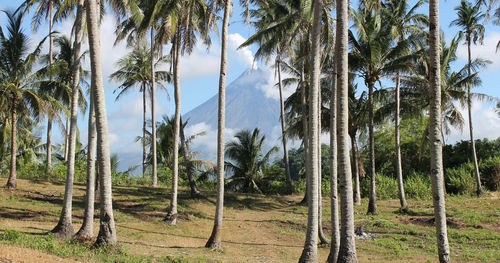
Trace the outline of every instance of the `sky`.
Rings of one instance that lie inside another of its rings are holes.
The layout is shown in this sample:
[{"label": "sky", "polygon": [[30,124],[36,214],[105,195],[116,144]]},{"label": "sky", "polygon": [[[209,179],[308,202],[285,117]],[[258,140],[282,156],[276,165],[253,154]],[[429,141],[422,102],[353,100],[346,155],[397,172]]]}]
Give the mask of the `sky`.
[{"label": "sky", "polygon": [[[142,134],[142,98],[138,92],[132,92],[115,102],[116,94],[112,93],[120,84],[109,80],[109,75],[116,70],[115,63],[121,57],[127,54],[129,50],[124,43],[114,46],[115,36],[115,19],[109,14],[104,17],[101,29],[101,50],[103,66],[103,75],[105,82],[106,103],[108,115],[111,152],[118,153],[122,162],[119,168],[123,170],[129,166],[140,163],[141,154],[141,146],[135,142],[135,137]],[[183,56],[181,62],[181,113],[185,114],[217,93],[218,85],[220,58],[220,36],[213,34],[211,47],[206,47],[199,43],[192,54]],[[230,21],[228,43],[228,65],[227,84],[234,80],[245,70],[251,67],[270,68],[259,61],[254,63],[254,53],[258,47],[254,46],[247,48],[238,49],[238,46],[255,32],[244,22],[242,14],[243,9],[236,0]],[[484,45],[472,47],[472,57],[479,57],[488,59],[493,63],[481,72],[482,86],[475,89],[475,92],[485,93],[492,96],[500,97],[500,53],[495,52],[496,43],[500,40],[500,27],[487,22]],[[473,126],[476,138],[483,138],[494,139],[500,137],[500,120],[491,103],[475,101],[473,107]],[[440,25],[448,41],[458,33],[458,28],[449,26],[451,21],[456,18],[455,6],[459,4],[458,0],[440,1]],[[173,85],[166,85],[167,93],[161,91],[157,92],[157,107],[156,112],[157,120],[161,120],[162,115],[172,115],[175,109],[173,101]],[[24,30],[31,38],[33,47],[48,33],[48,23],[41,26],[37,32],[32,32],[30,24],[32,13],[24,20]],[[468,139],[468,124],[466,124],[463,131],[453,130],[446,140],[447,143]],[[80,140],[84,145],[87,141],[87,117],[79,114]],[[18,0],[0,0],[0,10],[15,10],[22,1]],[[73,22],[68,20],[55,24],[55,30],[68,36]],[[457,69],[466,64],[467,50],[465,45],[460,45],[458,52],[459,59],[455,65]],[[268,96],[278,99],[277,90],[270,81]],[[53,135],[55,143],[63,143],[62,136],[56,130]],[[6,22],[6,15],[0,12],[0,26],[4,27]],[[45,125],[42,124],[38,133],[45,139]],[[421,13],[427,13],[427,5],[423,6]],[[164,53],[169,52],[170,46],[164,46]],[[47,42],[44,46],[44,51],[48,52]],[[466,108],[461,111],[466,117]],[[290,94],[294,90],[288,90],[285,94]],[[216,134],[208,130],[206,134]],[[187,129],[187,133],[196,131]],[[90,65],[88,59],[85,64]]]}]

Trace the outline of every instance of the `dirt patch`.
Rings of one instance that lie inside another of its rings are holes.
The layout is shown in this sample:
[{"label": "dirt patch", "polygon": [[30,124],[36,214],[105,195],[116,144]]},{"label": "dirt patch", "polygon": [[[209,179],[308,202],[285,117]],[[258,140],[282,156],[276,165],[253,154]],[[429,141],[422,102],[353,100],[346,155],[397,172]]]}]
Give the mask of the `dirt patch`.
[{"label": "dirt patch", "polygon": [[[401,221],[402,222],[406,224],[413,224],[422,226],[433,227],[435,224],[435,218],[433,217],[410,217],[408,218],[402,218]],[[463,228],[472,227],[478,229],[484,228],[480,225],[474,225],[466,224],[455,218],[447,218],[447,226],[454,229],[459,229]]]},{"label": "dirt patch", "polygon": [[298,231],[304,231],[306,230],[306,226],[302,224],[298,223],[288,220],[272,220],[271,222],[278,226],[282,228],[291,229]]},{"label": "dirt patch", "polygon": [[46,254],[42,252],[35,250],[25,248],[21,248],[9,246],[0,245],[0,263],[29,263],[33,262],[42,263],[67,262],[71,263],[72,262],[79,262],[72,259],[67,258],[63,258],[52,255]]}]

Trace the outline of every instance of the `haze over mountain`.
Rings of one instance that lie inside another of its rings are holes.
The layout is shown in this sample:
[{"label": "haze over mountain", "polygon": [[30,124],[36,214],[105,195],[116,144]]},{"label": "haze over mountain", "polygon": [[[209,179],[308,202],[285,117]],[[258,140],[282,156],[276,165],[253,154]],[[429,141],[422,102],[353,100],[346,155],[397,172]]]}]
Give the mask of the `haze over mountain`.
[{"label": "haze over mountain", "polygon": [[[257,126],[266,137],[265,143],[267,148],[274,146],[280,146],[280,137],[281,133],[279,119],[280,112],[279,105],[279,100],[273,96],[273,91],[277,91],[277,87],[274,86],[275,81],[272,72],[262,69],[247,69],[235,80],[228,85],[226,91],[226,133],[225,137],[226,141],[231,140],[236,132],[242,129],[254,130]],[[184,115],[183,121],[190,119],[186,131],[187,134],[193,134],[197,132],[205,131],[206,135],[200,137],[194,140],[193,144],[193,149],[201,152],[200,158],[215,161],[216,153],[218,94],[216,94],[208,100]]]}]

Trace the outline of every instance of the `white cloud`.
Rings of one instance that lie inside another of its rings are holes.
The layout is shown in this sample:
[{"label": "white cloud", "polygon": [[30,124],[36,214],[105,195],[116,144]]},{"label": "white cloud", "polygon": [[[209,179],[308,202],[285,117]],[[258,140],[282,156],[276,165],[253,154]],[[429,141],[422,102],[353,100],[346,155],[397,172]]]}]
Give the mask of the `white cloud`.
[{"label": "white cloud", "polygon": [[[491,104],[474,100],[472,108],[472,116],[474,139],[481,139],[485,138],[492,139],[496,139],[500,137],[500,118]],[[452,127],[450,136],[445,136],[446,140],[446,143],[453,143],[462,140],[469,140],[469,123],[468,119],[467,108],[461,108],[460,111],[465,120],[464,126],[462,132]]]},{"label": "white cloud", "polygon": [[192,54],[183,56],[180,62],[180,73],[181,79],[191,79],[206,76],[213,76],[219,73],[220,58],[212,52],[208,52],[202,47],[197,47]]},{"label": "white cloud", "polygon": [[[264,93],[267,98],[271,98],[276,100],[279,101],[279,89],[277,85],[275,84],[277,84],[279,80],[277,74],[275,74],[275,70],[266,65],[263,68],[268,75],[267,76],[267,80],[266,84],[256,86],[256,88],[260,90]],[[283,95],[285,100],[295,91],[295,87],[283,87]],[[283,72],[282,73],[282,80],[287,78],[291,76]]]},{"label": "white cloud", "polygon": [[[203,155],[208,157],[209,160],[214,161],[213,159],[216,157],[217,145],[217,127],[211,127],[211,125],[204,123],[206,122],[202,122],[194,125],[190,125],[185,129],[186,136],[191,136],[201,132],[205,132],[205,135],[199,136],[193,140],[193,150],[203,150]],[[226,127],[225,132],[225,142],[231,141],[233,138],[236,132],[235,130]]]},{"label": "white cloud", "polygon": [[253,53],[248,47],[244,47],[240,49],[237,48],[243,43],[247,40],[244,37],[237,33],[232,33],[234,34],[229,34],[228,39],[228,45],[231,51],[235,52],[239,60],[245,63],[250,67],[256,69],[257,67],[255,62]]},{"label": "white cloud", "polygon": [[[492,64],[487,68],[494,69],[500,68],[500,53],[496,51],[496,47],[500,38],[500,32],[496,31],[490,31],[485,37],[482,45],[471,45],[471,55],[472,59],[479,58],[491,60]],[[467,45],[461,44],[457,51],[457,56],[462,59],[467,60],[468,55],[467,50]]]}]

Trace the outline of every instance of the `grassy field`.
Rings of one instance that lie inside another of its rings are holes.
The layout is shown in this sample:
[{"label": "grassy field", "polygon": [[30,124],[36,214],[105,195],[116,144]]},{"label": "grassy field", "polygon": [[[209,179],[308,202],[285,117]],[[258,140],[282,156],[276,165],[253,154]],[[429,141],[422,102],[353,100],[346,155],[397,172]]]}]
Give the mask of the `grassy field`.
[{"label": "grassy field", "polygon": [[[225,203],[222,251],[211,251],[203,247],[211,232],[215,207],[215,192],[203,192],[203,197],[196,199],[188,199],[188,192],[181,189],[179,199],[179,210],[181,219],[176,226],[166,226],[161,220],[165,216],[169,190],[161,187],[157,188],[126,186],[117,186],[113,188],[115,216],[119,243],[119,248],[90,249],[90,244],[82,244],[72,240],[63,242],[45,234],[57,224],[65,185],[19,180],[17,191],[0,190],[0,262],[31,262],[35,258],[38,262],[73,261],[88,262],[297,262],[305,239],[307,207],[296,204],[303,196],[269,196],[226,193]],[[379,216],[365,216],[367,200],[363,200],[362,206],[356,207],[356,226],[364,226],[364,231],[375,234],[375,239],[356,240],[359,262],[437,262],[431,200],[409,200],[410,209],[408,213],[398,213],[398,200],[378,201]],[[447,196],[448,230],[453,262],[500,262],[500,193],[486,193],[483,197]],[[82,223],[84,192],[84,185],[75,185],[73,208],[74,227],[77,231]],[[329,224],[330,210],[329,198],[323,198],[324,225],[328,234],[331,229]],[[330,248],[322,245],[319,249],[320,262],[325,262]],[[95,235],[98,231],[98,210],[96,210]],[[0,178],[0,186],[6,183],[6,178]]]}]

